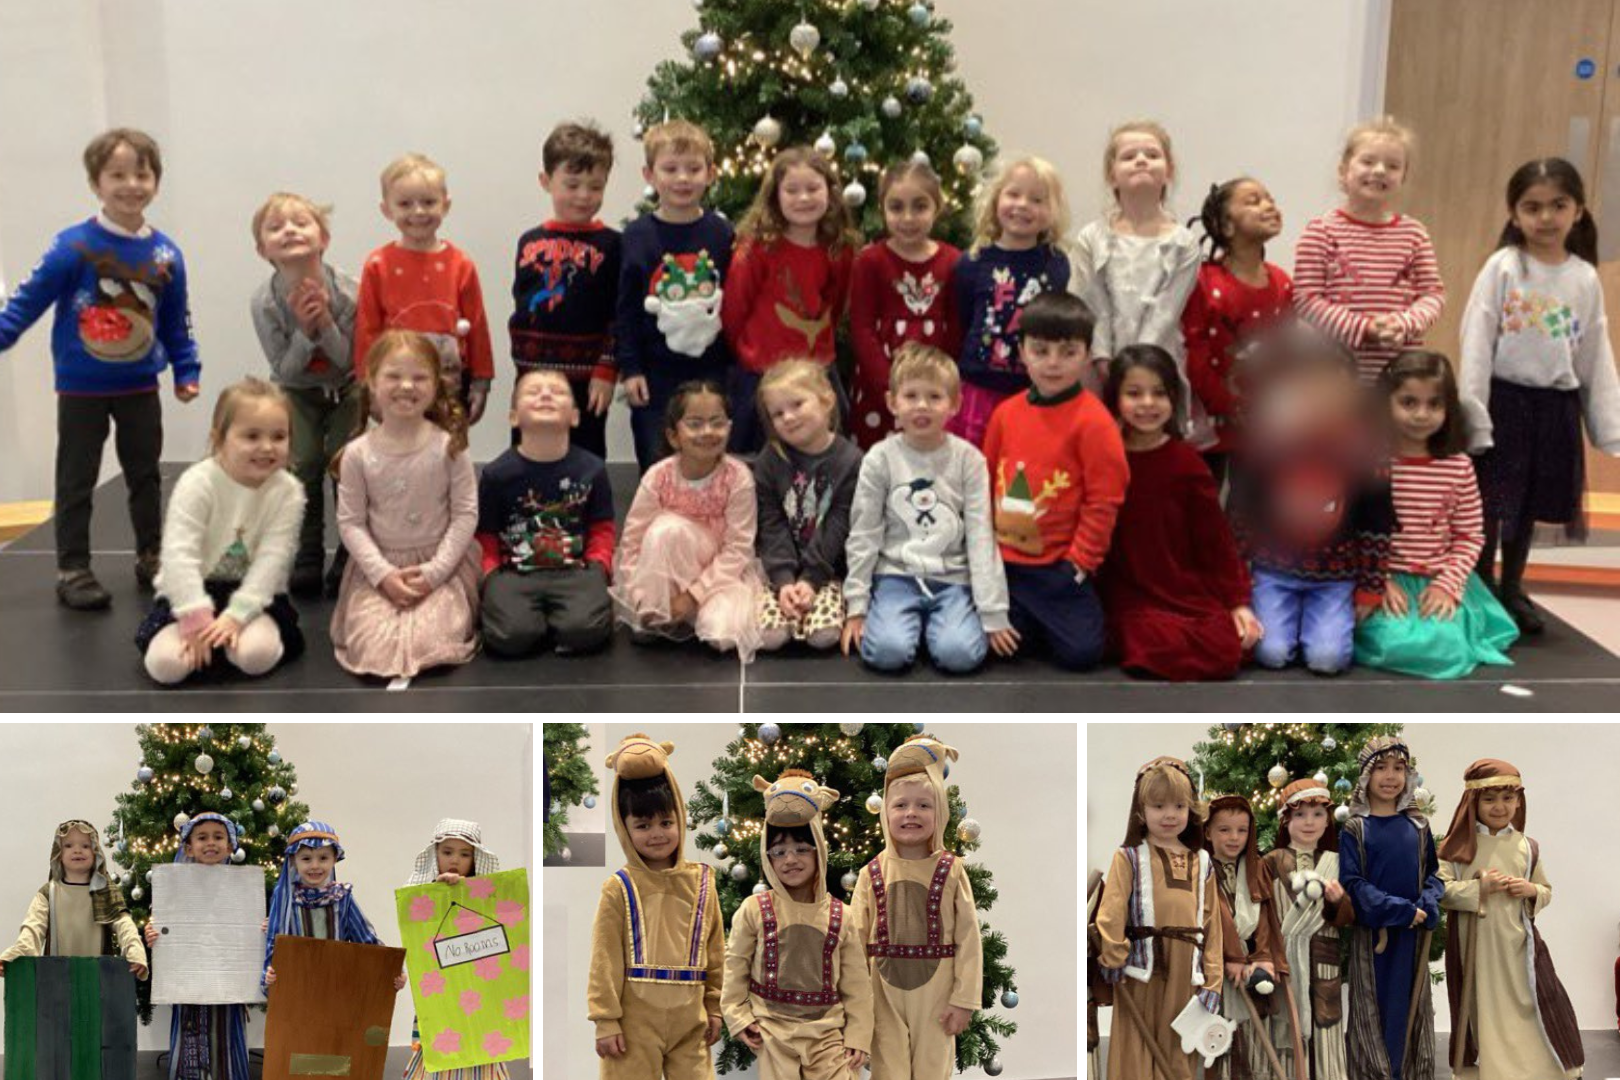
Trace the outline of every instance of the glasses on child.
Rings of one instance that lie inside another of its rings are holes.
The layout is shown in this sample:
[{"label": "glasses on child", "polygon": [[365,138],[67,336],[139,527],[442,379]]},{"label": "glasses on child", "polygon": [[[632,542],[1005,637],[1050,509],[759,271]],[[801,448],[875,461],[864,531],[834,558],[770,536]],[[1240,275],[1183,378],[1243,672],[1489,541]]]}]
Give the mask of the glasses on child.
[{"label": "glasses on child", "polygon": [[769,849],[767,853],[771,860],[778,860],[791,856],[801,859],[808,859],[816,854],[816,850],[813,846],[802,844],[790,846],[775,846]]},{"label": "glasses on child", "polygon": [[705,429],[723,433],[732,426],[732,422],[729,418],[722,416],[707,419],[694,417],[690,418],[682,418],[679,422],[679,426],[682,431],[694,435],[702,434]]}]

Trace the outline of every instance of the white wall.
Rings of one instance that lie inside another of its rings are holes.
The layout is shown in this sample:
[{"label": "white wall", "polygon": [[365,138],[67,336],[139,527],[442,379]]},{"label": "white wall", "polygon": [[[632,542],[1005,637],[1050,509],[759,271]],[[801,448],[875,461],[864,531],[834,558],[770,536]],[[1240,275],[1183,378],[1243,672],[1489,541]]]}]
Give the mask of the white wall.
[{"label": "white wall", "polygon": [[[971,815],[983,824],[983,846],[968,858],[991,869],[1000,899],[983,917],[1008,938],[1008,961],[1015,970],[1021,1001],[1014,1010],[996,1009],[1020,1026],[1017,1034],[1002,1044],[1003,1080],[1022,1080],[1079,1075],[1076,1025],[1078,953],[1068,834],[1076,796],[1076,727],[1072,724],[943,723],[932,724],[929,731],[961,752],[949,782],[958,785]],[[586,1018],[585,998],[592,922],[604,879],[624,863],[614,832],[609,828],[607,868],[546,867],[544,909],[547,962],[544,966],[545,1075],[583,1077],[594,1068],[594,1027]],[[712,764],[738,732],[734,724],[686,724],[661,721],[655,728],[608,723],[599,760],[626,735],[639,730],[677,745],[670,762],[688,798],[699,781],[713,776]],[[598,777],[605,796],[611,795],[611,780],[601,768]],[[844,792],[843,797],[864,802],[867,792]],[[687,857],[699,854],[689,837]],[[755,1077],[754,1068],[733,1076]],[[962,1075],[982,1076],[976,1068]]]},{"label": "white wall", "polygon": [[[533,763],[531,724],[347,724],[273,723],[267,729],[298,774],[298,799],[309,805],[311,816],[334,825],[342,838],[347,858],[337,867],[341,879],[354,883],[354,894],[385,943],[399,941],[392,891],[403,884],[438,820],[447,816],[479,821],[487,845],[501,857],[503,869],[529,867],[533,888]],[[46,876],[54,826],[65,819],[84,818],[103,830],[113,811],[115,794],[128,789],[141,754],[132,724],[0,724],[0,761],[8,762],[4,818],[8,823],[0,857],[9,872],[0,877],[0,928],[17,926]],[[152,1024],[139,1030],[141,1050],[167,1049],[169,1007],[157,1006]],[[409,1045],[412,1011],[408,989],[396,1003],[390,1041],[393,1046]],[[250,1010],[249,1045],[262,1045],[262,1011]]]},{"label": "white wall", "polygon": [[[1620,756],[1620,725],[1549,723],[1408,723],[1404,731],[1419,770],[1436,800],[1435,830],[1444,832],[1463,792],[1462,772],[1474,761],[1486,757],[1503,758],[1519,768],[1526,784],[1527,833],[1537,839],[1553,890],[1553,904],[1537,922],[1583,1029],[1607,1030],[1612,1022],[1613,990],[1608,956],[1615,951],[1614,897],[1620,884],[1620,871],[1608,857],[1593,858],[1592,840],[1605,829],[1613,781],[1613,764]],[[1106,872],[1114,850],[1123,838],[1136,768],[1160,754],[1191,759],[1195,743],[1206,740],[1210,724],[1092,724],[1087,727],[1087,867]],[[1443,982],[1435,988],[1436,1028],[1448,1033],[1451,1025]],[[1112,1010],[1103,1010],[1104,1033]]]},{"label": "white wall", "polygon": [[[57,228],[94,211],[77,159],[85,141],[109,123],[142,126],[162,140],[167,174],[151,218],[180,242],[192,274],[194,319],[205,363],[205,397],[186,409],[166,400],[167,458],[192,459],[204,449],[208,404],[221,385],[265,367],[245,312],[248,296],[269,268],[255,256],[248,233],[250,213],[269,190],[288,187],[337,204],[331,260],[351,270],[391,232],[377,211],[376,176],[385,162],[407,149],[422,149],[446,165],[455,206],[444,231],[478,261],[496,337],[498,406],[510,387],[505,341],[511,253],[517,235],[547,212],[534,180],[543,135],[563,117],[593,116],[615,133],[620,154],[603,215],[614,221],[628,212],[642,188],[627,117],[655,63],[679,50],[678,34],[696,22],[689,4],[640,0],[498,0],[454,6],[422,0],[210,4],[197,0],[63,0],[0,4],[0,115],[29,117],[29,124],[9,126],[0,154],[0,276],[19,281]],[[1380,100],[1386,0],[1307,5],[1277,0],[1194,6],[1174,0],[937,0],[938,11],[955,22],[959,66],[991,133],[1008,152],[1031,151],[1050,157],[1070,180],[1078,221],[1094,216],[1101,204],[1100,158],[1108,125],[1127,116],[1156,115],[1173,133],[1182,175],[1176,210],[1191,216],[1210,181],[1252,171],[1270,185],[1285,211],[1286,231],[1272,257],[1289,266],[1292,240],[1306,219],[1330,205],[1339,135]],[[54,430],[47,328],[40,326],[0,364],[0,500],[50,497]],[[498,417],[475,432],[474,452],[485,461],[505,445]],[[614,457],[628,459],[630,445],[621,407],[610,432]]]}]

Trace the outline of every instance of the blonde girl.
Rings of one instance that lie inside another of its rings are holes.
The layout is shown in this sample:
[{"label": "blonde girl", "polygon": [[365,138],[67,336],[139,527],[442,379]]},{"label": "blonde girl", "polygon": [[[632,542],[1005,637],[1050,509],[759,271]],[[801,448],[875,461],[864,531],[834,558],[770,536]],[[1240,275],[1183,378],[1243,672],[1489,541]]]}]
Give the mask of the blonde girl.
[{"label": "blonde girl", "polygon": [[411,331],[384,331],[366,356],[365,417],[373,401],[381,423],[355,437],[333,462],[339,478],[338,521],[342,541],[350,554],[330,628],[338,663],[354,674],[407,678],[436,665],[465,663],[476,653],[479,563],[473,537],[477,519],[476,485],[461,405],[441,376],[438,350],[428,338]]},{"label": "blonde girl", "polygon": [[1029,380],[1018,357],[1018,328],[1022,308],[1042,291],[1063,291],[1069,284],[1070,266],[1063,239],[1071,224],[1061,176],[1049,162],[1031,155],[1005,163],[982,189],[976,205],[974,243],[958,263],[954,277],[955,306],[962,321],[963,337],[958,357],[961,380],[961,407],[947,429],[979,447],[992,412],[1002,400],[1029,387]]},{"label": "blonde girl", "polygon": [[304,486],[287,470],[291,422],[289,404],[279,387],[250,377],[224,389],[217,400],[210,430],[210,455],[185,471],[170,498],[163,537],[162,568],[156,579],[157,600],[135,636],[149,675],[160,684],[176,685],[220,657],[246,675],[260,676],[304,650],[297,615],[286,594],[305,506]]},{"label": "blonde girl", "polygon": [[805,358],[781,362],[762,378],[759,389],[759,411],[771,434],[769,444],[756,456],[753,467],[758,511],[757,550],[768,582],[758,604],[763,649],[777,650],[793,639],[817,649],[830,649],[839,642],[846,613],[841,584],[847,570],[845,547],[862,454],[851,440],[838,433],[838,402],[825,368]]},{"label": "blonde girl", "polygon": [[[736,359],[729,388],[734,424],[730,446],[734,452],[751,453],[763,446],[765,432],[754,409],[759,377],[788,356],[807,356],[830,369],[835,357],[835,336],[846,305],[858,237],[841,195],[841,183],[830,161],[807,147],[794,147],[778,152],[737,232],[737,244],[722,302],[722,329]],[[846,400],[834,374],[834,384],[842,405]]]}]

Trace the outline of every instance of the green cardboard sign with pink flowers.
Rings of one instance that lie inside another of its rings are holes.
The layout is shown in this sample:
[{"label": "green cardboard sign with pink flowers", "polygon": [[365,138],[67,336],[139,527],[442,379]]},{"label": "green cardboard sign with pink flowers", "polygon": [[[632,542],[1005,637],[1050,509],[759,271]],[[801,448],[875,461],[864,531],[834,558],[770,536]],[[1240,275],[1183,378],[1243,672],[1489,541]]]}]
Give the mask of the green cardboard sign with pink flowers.
[{"label": "green cardboard sign with pink flowers", "polygon": [[426,1069],[439,1072],[529,1057],[530,1042],[530,904],[527,870],[518,869],[464,879],[454,886],[438,882],[396,889],[397,913]]}]

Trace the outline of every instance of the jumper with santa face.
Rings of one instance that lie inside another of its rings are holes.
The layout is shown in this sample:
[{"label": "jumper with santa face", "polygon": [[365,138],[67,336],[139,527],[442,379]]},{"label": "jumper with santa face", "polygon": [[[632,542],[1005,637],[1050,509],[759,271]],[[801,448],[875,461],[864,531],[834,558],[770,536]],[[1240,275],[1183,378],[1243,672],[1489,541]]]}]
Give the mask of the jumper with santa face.
[{"label": "jumper with santa face", "polygon": [[[886,847],[860,871],[850,913],[869,960],[874,992],[874,1027],[871,1060],[873,1080],[947,1080],[955,1066],[955,1037],[944,1032],[939,1018],[949,1005],[972,1011],[980,1008],[983,977],[979,923],[964,863],[944,848],[944,830],[949,813],[943,771],[958,752],[925,734],[911,737],[891,754],[885,776],[885,812],[879,816]],[[889,791],[903,778],[921,774],[933,801],[934,826],[926,857],[904,858],[888,825]]]},{"label": "jumper with santa face", "polygon": [[[815,841],[815,863],[807,886],[813,898],[805,903],[793,898],[768,854],[769,827],[760,833],[761,865],[771,889],[745,899],[733,917],[727,944],[722,1013],[734,1039],[751,1024],[758,1024],[765,1043],[757,1053],[761,1080],[846,1080],[845,1049],[870,1053],[873,1022],[871,982],[861,941],[849,919],[849,910],[826,890],[827,849],[822,812],[836,803],[840,793],[818,784],[808,772],[790,768],[773,783],[756,776],[752,786],[765,794],[765,824],[782,828],[808,827]],[[798,841],[778,840],[778,844],[796,846]]]},{"label": "jumper with santa face", "polygon": [[[667,759],[675,745],[636,734],[624,738],[605,763],[615,772],[609,811],[627,864],[604,883],[593,927],[587,1010],[598,1040],[622,1034],[626,1053],[600,1059],[600,1080],[647,1080],[661,1075],[669,1080],[712,1080],[715,1072],[705,1039],[708,1016],[719,1017],[724,961],[723,925],[712,867],[685,859],[685,804]],[[620,785],[625,781],[662,777],[670,789],[677,832],[670,869],[650,869],[632,843],[629,827],[619,811]]]}]

